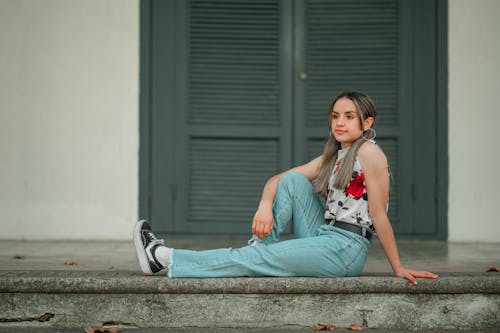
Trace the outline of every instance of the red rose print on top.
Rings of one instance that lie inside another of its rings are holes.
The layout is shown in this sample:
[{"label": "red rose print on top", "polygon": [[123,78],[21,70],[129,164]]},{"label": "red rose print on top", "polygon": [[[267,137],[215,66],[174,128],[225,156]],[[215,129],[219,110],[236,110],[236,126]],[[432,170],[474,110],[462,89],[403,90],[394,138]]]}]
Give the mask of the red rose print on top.
[{"label": "red rose print on top", "polygon": [[355,199],[359,199],[363,194],[365,186],[364,185],[365,178],[363,173],[362,172],[360,176],[357,172],[353,176],[353,178],[348,186],[345,190],[346,195],[352,195]]}]

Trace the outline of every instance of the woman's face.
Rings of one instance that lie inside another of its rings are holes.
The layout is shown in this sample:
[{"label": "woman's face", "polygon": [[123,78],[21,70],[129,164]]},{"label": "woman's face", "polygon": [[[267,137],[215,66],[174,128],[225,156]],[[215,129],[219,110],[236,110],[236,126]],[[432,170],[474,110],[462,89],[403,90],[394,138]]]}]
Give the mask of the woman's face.
[{"label": "woman's face", "polygon": [[366,121],[373,118],[366,119],[364,123],[365,127],[364,130],[360,125],[360,120],[354,102],[347,98],[343,97],[336,101],[333,107],[331,128],[336,140],[341,143],[342,149],[348,147],[362,135],[363,131],[371,127],[372,121]]}]

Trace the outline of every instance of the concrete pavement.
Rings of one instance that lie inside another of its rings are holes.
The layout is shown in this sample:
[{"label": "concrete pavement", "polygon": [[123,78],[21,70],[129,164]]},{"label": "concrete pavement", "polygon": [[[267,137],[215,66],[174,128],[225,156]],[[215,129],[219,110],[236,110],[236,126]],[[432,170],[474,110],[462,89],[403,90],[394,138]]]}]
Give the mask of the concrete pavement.
[{"label": "concrete pavement", "polygon": [[[95,271],[139,271],[132,242],[128,241],[5,241],[0,241],[0,271],[21,270],[25,271],[34,270]],[[456,243],[440,241],[424,242],[399,241],[398,246],[402,263],[408,267],[439,272],[485,272],[489,266],[500,267],[500,243]],[[173,240],[166,243],[171,247],[199,250],[223,247],[239,247],[245,245],[245,240]],[[392,271],[379,242],[373,242],[364,271],[365,276],[374,273],[391,273]],[[69,261],[75,261],[77,265],[64,265]]]}]

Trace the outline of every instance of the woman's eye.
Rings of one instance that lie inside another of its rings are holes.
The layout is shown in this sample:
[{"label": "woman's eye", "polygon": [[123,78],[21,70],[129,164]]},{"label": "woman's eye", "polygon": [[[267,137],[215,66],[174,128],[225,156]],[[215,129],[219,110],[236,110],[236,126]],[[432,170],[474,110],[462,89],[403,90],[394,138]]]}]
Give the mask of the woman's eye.
[{"label": "woman's eye", "polygon": [[347,119],[351,120],[355,118],[351,115],[349,115],[348,114]]},{"label": "woman's eye", "polygon": [[332,116],[333,119],[338,119],[338,115],[335,114],[333,115]]}]

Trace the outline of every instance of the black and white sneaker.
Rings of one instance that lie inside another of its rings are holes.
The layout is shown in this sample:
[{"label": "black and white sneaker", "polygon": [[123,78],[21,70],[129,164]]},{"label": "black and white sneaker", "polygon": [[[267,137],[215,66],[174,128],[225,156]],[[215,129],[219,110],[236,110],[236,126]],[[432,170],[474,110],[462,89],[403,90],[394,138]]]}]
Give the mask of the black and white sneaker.
[{"label": "black and white sneaker", "polygon": [[164,239],[157,239],[153,233],[149,223],[145,220],[140,220],[135,224],[133,232],[133,239],[139,263],[144,275],[152,275],[166,268],[158,260],[155,255],[155,252],[158,247],[164,245]]}]

